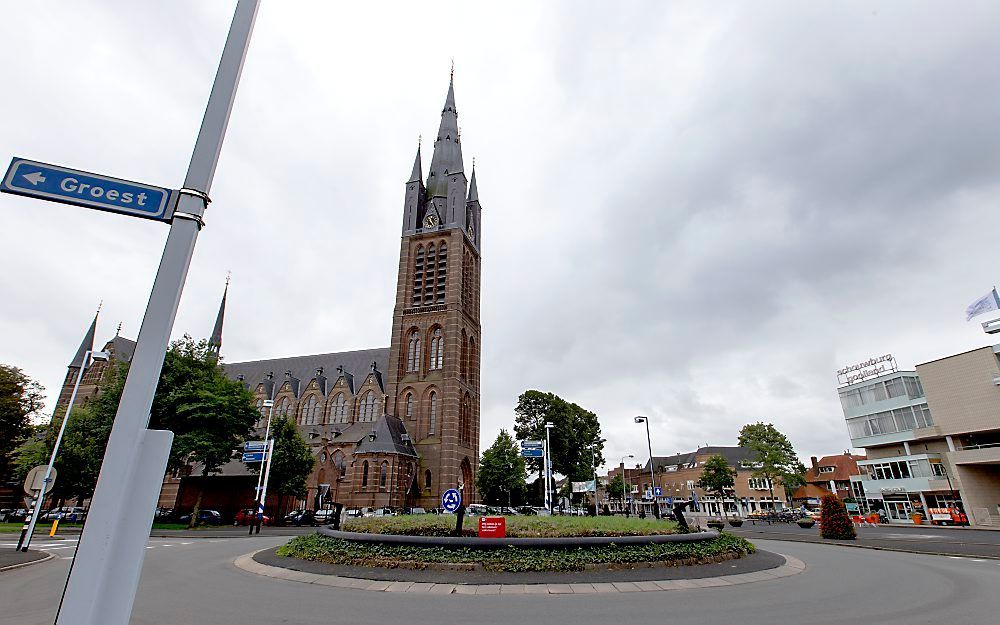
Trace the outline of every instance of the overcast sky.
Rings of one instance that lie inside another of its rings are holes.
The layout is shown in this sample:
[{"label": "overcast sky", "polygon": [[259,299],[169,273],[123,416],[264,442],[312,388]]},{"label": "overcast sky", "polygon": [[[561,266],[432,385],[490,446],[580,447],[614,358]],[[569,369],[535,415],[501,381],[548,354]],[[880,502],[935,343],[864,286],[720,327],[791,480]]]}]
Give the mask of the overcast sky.
[{"label": "overcast sky", "polygon": [[[227,271],[233,271],[222,354],[228,362],[384,346],[389,343],[404,192],[419,134],[430,143],[438,124],[452,58],[465,159],[475,156],[483,214],[482,448],[512,422],[516,397],[528,387],[551,391],[598,412],[610,465],[631,452],[643,463],[649,453],[636,414],[649,415],[657,455],[734,443],[741,425],[764,419],[788,434],[802,457],[841,452],[850,445],[836,391],[836,368],[891,351],[903,368],[991,343],[976,321],[966,323],[963,309],[997,283],[1000,173],[1000,4],[986,2],[564,3],[398,3],[265,2],[261,8],[174,334],[209,335]],[[235,2],[122,2],[7,3],[0,29],[5,57],[0,116],[0,160],[16,155],[169,187],[182,183]],[[167,231],[166,225],[91,210],[2,195],[0,361],[19,366],[47,387],[50,409],[66,368],[101,299],[100,341],[110,338],[121,321],[125,337],[136,337]]]}]

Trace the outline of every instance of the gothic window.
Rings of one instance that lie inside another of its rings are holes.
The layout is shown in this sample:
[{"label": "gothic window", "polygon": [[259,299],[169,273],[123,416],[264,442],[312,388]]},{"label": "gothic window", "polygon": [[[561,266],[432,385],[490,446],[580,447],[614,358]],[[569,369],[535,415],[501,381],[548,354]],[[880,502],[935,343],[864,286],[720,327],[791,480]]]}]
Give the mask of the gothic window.
[{"label": "gothic window", "polygon": [[333,457],[333,464],[337,469],[339,478],[346,478],[346,463],[344,454],[338,450],[334,452]]},{"label": "gothic window", "polygon": [[437,261],[437,274],[435,300],[435,304],[445,304],[446,271],[447,265],[447,244],[441,243],[439,249]]},{"label": "gothic window", "polygon": [[435,328],[432,333],[430,343],[430,364],[429,368],[432,370],[438,370],[443,368],[443,331],[439,328]]},{"label": "gothic window", "polygon": [[376,414],[378,401],[374,391],[368,391],[364,396],[361,403],[361,413],[359,421],[368,422],[374,421]]},{"label": "gothic window", "polygon": [[265,408],[263,404],[263,400],[259,399],[256,403],[256,407],[259,414],[258,418],[256,422],[255,428],[265,427],[266,423],[267,410]]},{"label": "gothic window", "polygon": [[470,445],[472,437],[472,410],[471,399],[468,393],[464,397],[460,412],[460,422],[459,426],[460,438],[460,442],[465,445]]},{"label": "gothic window", "polygon": [[362,479],[361,488],[363,489],[367,488],[369,475],[369,464],[367,460],[363,462],[362,475]]},{"label": "gothic window", "polygon": [[437,417],[437,392],[432,391],[429,398],[430,402],[428,435],[432,435],[435,434]]},{"label": "gothic window", "polygon": [[343,393],[338,393],[334,399],[331,409],[331,419],[333,423],[347,423],[347,401]]},{"label": "gothic window", "polygon": [[422,304],[426,306],[434,303],[434,293],[436,280],[437,256],[437,251],[433,243],[427,246],[426,267],[424,274],[424,278]]},{"label": "gothic window", "polygon": [[463,256],[462,279],[462,295],[463,307],[466,312],[472,316],[474,311],[473,276],[472,255],[466,251]]},{"label": "gothic window", "polygon": [[326,452],[322,452],[320,456],[320,464],[323,465],[327,462],[328,458],[328,456]]},{"label": "gothic window", "polygon": [[283,416],[288,417],[289,415],[294,416],[294,411],[292,407],[292,402],[286,397],[280,401],[278,408],[278,413]]},{"label": "gothic window", "polygon": [[389,466],[387,461],[383,461],[380,468],[379,483],[380,488],[384,489],[387,485],[387,479]]},{"label": "gothic window", "polygon": [[408,343],[406,372],[415,372],[419,371],[421,360],[421,342],[418,330],[412,330]]},{"label": "gothic window", "polygon": [[302,413],[301,417],[303,425],[312,425],[316,424],[319,408],[319,403],[314,395],[311,395],[302,409]]},{"label": "gothic window", "polygon": [[474,337],[470,337],[469,344],[469,363],[468,367],[469,373],[469,380],[474,386],[478,380],[479,363],[478,360],[477,345]]},{"label": "gothic window", "polygon": [[432,487],[432,474],[429,469],[425,471],[424,480],[424,485],[425,489],[430,490]]},{"label": "gothic window", "polygon": [[469,347],[468,338],[465,330],[463,328],[461,335],[460,371],[460,375],[463,379],[468,377],[468,349]]},{"label": "gothic window", "polygon": [[414,277],[412,295],[412,300],[411,304],[416,307],[422,305],[422,297],[424,284],[425,258],[425,252],[423,246],[421,245],[417,247],[414,269]]},{"label": "gothic window", "polygon": [[412,419],[413,413],[413,397],[412,393],[407,393],[405,400],[405,415],[406,419]]}]

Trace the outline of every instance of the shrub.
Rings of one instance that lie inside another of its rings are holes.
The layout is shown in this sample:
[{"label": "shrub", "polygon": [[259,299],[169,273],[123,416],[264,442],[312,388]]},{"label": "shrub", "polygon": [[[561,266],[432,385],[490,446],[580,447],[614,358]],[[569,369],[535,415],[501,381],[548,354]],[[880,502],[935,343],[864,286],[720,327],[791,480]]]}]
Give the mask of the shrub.
[{"label": "shrub", "polygon": [[821,536],[825,539],[852,540],[856,539],[856,531],[844,504],[836,495],[827,495],[822,498],[821,517]]}]

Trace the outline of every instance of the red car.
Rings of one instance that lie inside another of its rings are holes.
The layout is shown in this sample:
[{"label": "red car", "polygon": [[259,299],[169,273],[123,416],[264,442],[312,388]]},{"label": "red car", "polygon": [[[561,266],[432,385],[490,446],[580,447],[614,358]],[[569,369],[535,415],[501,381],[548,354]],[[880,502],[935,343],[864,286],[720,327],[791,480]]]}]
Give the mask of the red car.
[{"label": "red car", "polygon": [[[255,522],[255,513],[253,509],[242,509],[234,516],[234,525],[250,525],[251,522]],[[265,514],[262,518],[263,525],[267,526],[271,525],[271,517]]]}]

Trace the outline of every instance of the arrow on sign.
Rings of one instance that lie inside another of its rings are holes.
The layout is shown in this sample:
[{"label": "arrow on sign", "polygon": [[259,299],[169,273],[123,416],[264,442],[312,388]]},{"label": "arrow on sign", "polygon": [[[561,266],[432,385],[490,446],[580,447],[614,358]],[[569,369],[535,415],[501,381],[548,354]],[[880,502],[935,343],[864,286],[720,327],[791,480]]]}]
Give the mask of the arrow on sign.
[{"label": "arrow on sign", "polygon": [[35,172],[28,174],[24,174],[23,177],[29,181],[32,185],[36,185],[45,182],[46,178],[42,174],[41,172]]}]

